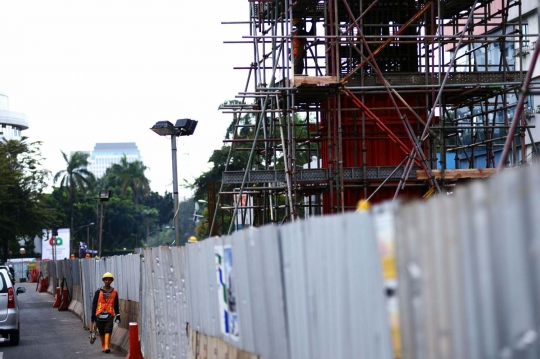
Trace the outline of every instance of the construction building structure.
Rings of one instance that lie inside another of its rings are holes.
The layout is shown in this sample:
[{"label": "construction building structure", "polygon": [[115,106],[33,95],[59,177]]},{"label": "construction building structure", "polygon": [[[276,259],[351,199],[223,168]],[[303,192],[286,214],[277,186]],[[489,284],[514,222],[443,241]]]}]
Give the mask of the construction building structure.
[{"label": "construction building structure", "polygon": [[[538,54],[535,48],[538,23],[537,4],[524,4],[519,0],[258,0],[245,0],[250,13],[248,22],[223,22],[231,26],[250,26],[242,40],[227,42],[254,47],[250,65],[236,68],[248,72],[245,90],[238,93],[236,101],[222,105],[223,113],[235,115],[234,138],[224,141],[231,144],[228,163],[240,152],[248,153],[244,169],[236,170],[226,167],[221,185],[208,195],[213,234],[228,233],[241,226],[280,223],[311,215],[339,213],[355,209],[360,199],[376,202],[399,197],[420,198],[433,193],[446,194],[457,181],[488,176],[500,166],[519,166],[534,161],[537,151],[535,122],[534,95],[533,70]],[[305,46],[304,65],[295,67],[295,52],[298,45]],[[220,225],[218,209],[229,212],[230,223]],[[521,11],[526,7],[529,18]]]}]

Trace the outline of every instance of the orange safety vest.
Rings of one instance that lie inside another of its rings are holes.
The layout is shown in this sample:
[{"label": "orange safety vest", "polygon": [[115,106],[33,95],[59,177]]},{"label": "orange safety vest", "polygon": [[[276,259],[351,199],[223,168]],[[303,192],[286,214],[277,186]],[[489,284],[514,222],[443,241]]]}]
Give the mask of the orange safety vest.
[{"label": "orange safety vest", "polygon": [[98,301],[95,314],[96,316],[100,314],[105,311],[114,316],[115,316],[114,307],[114,303],[117,293],[116,289],[113,289],[113,290],[109,297],[107,301],[106,301],[102,290],[100,290],[100,295],[99,293]]},{"label": "orange safety vest", "polygon": [[294,38],[292,39],[293,49],[293,55],[296,56],[304,54],[305,49],[306,39],[302,38]]}]

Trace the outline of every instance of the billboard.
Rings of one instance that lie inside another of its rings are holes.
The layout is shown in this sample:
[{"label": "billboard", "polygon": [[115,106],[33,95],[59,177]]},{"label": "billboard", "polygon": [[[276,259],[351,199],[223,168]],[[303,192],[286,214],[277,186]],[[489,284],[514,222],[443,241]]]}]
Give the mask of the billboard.
[{"label": "billboard", "polygon": [[70,259],[70,228],[58,228],[58,235],[56,239],[50,235],[48,239],[46,235],[42,244],[42,260],[52,260],[54,257],[59,260],[64,259]]}]

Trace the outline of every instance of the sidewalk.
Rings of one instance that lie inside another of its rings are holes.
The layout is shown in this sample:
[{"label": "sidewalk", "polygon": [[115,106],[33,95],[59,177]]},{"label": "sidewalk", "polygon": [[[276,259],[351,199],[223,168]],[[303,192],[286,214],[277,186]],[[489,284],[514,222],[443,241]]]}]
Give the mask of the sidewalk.
[{"label": "sidewalk", "polygon": [[99,358],[124,358],[127,357],[114,350],[107,354],[101,352],[101,345],[98,337],[95,343],[91,345],[88,340],[89,332],[83,328],[82,321],[72,313],[68,311],[59,311],[53,308],[54,297],[47,293],[36,293],[36,283],[16,283],[15,287],[25,287],[28,291],[18,296],[21,310],[20,319],[20,345],[13,347],[6,343],[0,343],[0,359],[5,358],[30,359],[41,358],[57,359],[86,358],[90,359]]}]

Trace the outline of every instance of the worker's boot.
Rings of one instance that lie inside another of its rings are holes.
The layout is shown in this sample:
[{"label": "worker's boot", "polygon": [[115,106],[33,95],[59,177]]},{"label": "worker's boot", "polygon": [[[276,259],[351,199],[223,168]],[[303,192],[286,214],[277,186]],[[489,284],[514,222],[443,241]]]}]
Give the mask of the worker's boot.
[{"label": "worker's boot", "polygon": [[102,348],[102,352],[106,351],[105,350],[105,335],[101,335],[100,333],[100,339]]},{"label": "worker's boot", "polygon": [[110,347],[111,333],[105,333],[105,348],[104,352],[106,353],[110,353]]}]

